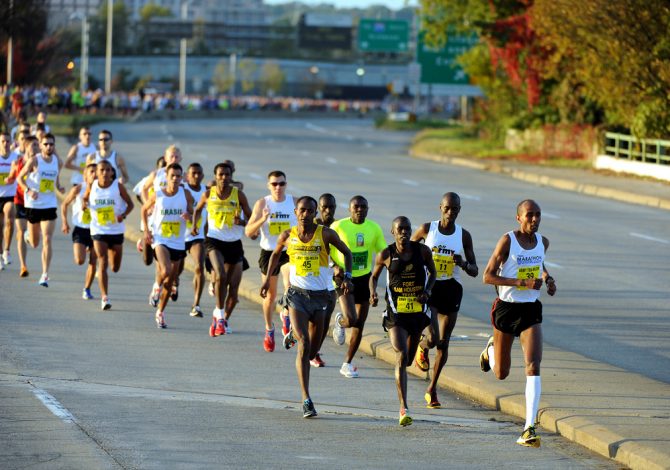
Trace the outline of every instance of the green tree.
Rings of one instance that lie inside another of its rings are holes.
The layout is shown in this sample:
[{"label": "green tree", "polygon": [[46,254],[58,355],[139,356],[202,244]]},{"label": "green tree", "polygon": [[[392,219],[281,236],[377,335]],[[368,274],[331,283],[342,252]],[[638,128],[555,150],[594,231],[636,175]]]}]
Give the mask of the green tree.
[{"label": "green tree", "polygon": [[260,85],[261,91],[264,95],[270,95],[279,94],[283,87],[285,80],[285,75],[278,63],[276,61],[268,60],[263,65],[261,69]]},{"label": "green tree", "polygon": [[245,58],[240,61],[238,67],[239,68],[241,87],[242,93],[248,93],[252,91],[256,86],[255,77],[258,67],[255,61]]},{"label": "green tree", "polygon": [[[115,0],[113,6],[112,50],[114,55],[122,55],[131,51],[128,45],[130,26],[130,14],[123,1]],[[97,15],[91,18],[90,41],[90,51],[91,55],[104,55],[106,48],[107,20],[108,1],[104,0],[100,5]]]},{"label": "green tree", "polygon": [[233,85],[235,81],[235,77],[229,67],[228,60],[224,59],[217,64],[213,73],[212,80],[213,83],[216,87],[219,92],[226,93],[230,90]]},{"label": "green tree", "polygon": [[147,3],[141,8],[140,13],[140,17],[141,21],[146,22],[150,21],[152,18],[161,17],[173,17],[172,11],[168,8],[154,3]]}]

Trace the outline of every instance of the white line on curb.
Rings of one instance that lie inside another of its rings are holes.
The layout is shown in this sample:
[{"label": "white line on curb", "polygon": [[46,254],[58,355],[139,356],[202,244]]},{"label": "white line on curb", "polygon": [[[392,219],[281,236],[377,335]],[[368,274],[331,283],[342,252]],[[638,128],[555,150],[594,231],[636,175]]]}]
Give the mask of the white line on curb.
[{"label": "white line on curb", "polygon": [[49,393],[39,388],[36,387],[32,389],[33,394],[58,418],[67,423],[75,423],[76,421],[74,416]]},{"label": "white line on curb", "polygon": [[663,239],[650,236],[643,234],[632,232],[631,231],[629,235],[635,237],[651,241],[653,241],[665,244],[670,244],[670,241]]}]

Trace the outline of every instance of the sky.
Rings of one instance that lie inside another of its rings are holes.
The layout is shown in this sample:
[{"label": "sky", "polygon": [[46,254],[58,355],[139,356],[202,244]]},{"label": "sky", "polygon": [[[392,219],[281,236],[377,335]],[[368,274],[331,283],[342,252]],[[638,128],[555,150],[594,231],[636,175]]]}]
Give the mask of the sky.
[{"label": "sky", "polygon": [[[407,5],[411,6],[415,6],[418,4],[418,0],[410,0],[407,2],[404,0],[297,0],[307,4],[314,5],[324,3],[329,3],[341,8],[362,7],[366,7],[372,5],[380,5],[380,4],[392,9],[399,9]],[[270,4],[287,3],[287,0],[265,0],[265,4]]]}]

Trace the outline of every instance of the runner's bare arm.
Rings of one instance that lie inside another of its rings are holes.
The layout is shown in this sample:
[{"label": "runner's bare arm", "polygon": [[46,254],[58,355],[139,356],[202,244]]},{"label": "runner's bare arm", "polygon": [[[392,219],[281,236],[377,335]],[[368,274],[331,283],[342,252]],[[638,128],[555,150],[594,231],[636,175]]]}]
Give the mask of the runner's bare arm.
[{"label": "runner's bare arm", "polygon": [[463,229],[463,245],[465,256],[465,260],[460,259],[458,262],[455,255],[454,259],[457,265],[467,274],[472,277],[477,277],[478,273],[478,268],[476,261],[471,234],[467,230]]},{"label": "runner's bare arm", "polygon": [[425,240],[428,233],[430,227],[430,223],[424,223],[418,227],[412,235],[411,237],[411,241],[416,241],[420,242]]},{"label": "runner's bare arm", "polygon": [[263,224],[269,217],[269,211],[266,206],[264,197],[258,200],[257,200],[245,229],[245,235],[252,239],[256,239],[259,235],[260,229]]},{"label": "runner's bare arm", "polygon": [[[279,259],[288,239],[290,234],[290,230],[287,230],[280,234],[277,241],[277,245],[271,254],[268,263],[267,273],[273,273],[277,265]],[[265,276],[265,280],[261,287],[260,292],[260,296],[265,299],[270,288],[271,276]]]},{"label": "runner's bare arm", "polygon": [[123,221],[134,208],[134,203],[131,198],[123,184],[118,184],[119,189],[121,198],[125,201],[127,205],[126,209],[123,213],[118,216],[118,222]]},{"label": "runner's bare arm", "polygon": [[387,265],[387,261],[391,254],[387,248],[380,253],[376,256],[375,263],[371,275],[369,282],[370,296],[370,305],[375,308],[378,304],[378,296],[376,291],[379,277],[380,277],[383,270]]},{"label": "runner's bare arm", "polygon": [[67,215],[67,210],[69,206],[75,199],[77,195],[81,189],[81,185],[75,185],[67,194],[61,204],[61,212],[62,226],[61,231],[65,234],[69,233],[69,227]]},{"label": "runner's bare arm", "polygon": [[421,249],[421,254],[425,264],[427,270],[429,275],[424,291],[417,298],[421,303],[425,304],[430,296],[436,279],[436,270],[432,256],[432,251],[428,246],[424,245],[420,245]]},{"label": "runner's bare arm", "polygon": [[81,174],[82,169],[74,165],[74,159],[76,158],[77,154],[77,146],[76,144],[71,147],[71,148],[68,153],[65,162],[65,168],[75,171],[80,172]]}]

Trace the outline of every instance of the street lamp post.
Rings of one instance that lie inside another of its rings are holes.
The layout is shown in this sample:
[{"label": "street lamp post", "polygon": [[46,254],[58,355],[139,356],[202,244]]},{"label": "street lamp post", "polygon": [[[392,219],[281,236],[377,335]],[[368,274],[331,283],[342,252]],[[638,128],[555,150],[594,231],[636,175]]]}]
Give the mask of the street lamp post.
[{"label": "street lamp post", "polygon": [[86,92],[88,88],[88,67],[89,45],[89,28],[87,16],[79,12],[75,12],[71,16],[72,19],[81,19],[81,52],[80,75],[80,89],[82,93]]},{"label": "street lamp post", "polygon": [[[13,38],[10,32],[7,45],[8,52],[7,53],[7,85],[11,85],[12,81],[13,65]],[[10,8],[9,12],[10,20],[13,14],[13,10],[14,0],[10,0]]]},{"label": "street lamp post", "polygon": [[[179,92],[180,96],[184,96],[186,92],[186,69],[187,47],[187,38],[183,37],[180,40],[180,51],[179,74]],[[187,19],[188,13],[188,8],[189,0],[182,0],[181,5],[181,19],[184,23]]]},{"label": "street lamp post", "polygon": [[113,14],[113,6],[114,0],[108,0],[107,23],[106,48],[105,73],[105,93],[111,93],[111,71],[112,49],[112,44]]}]

